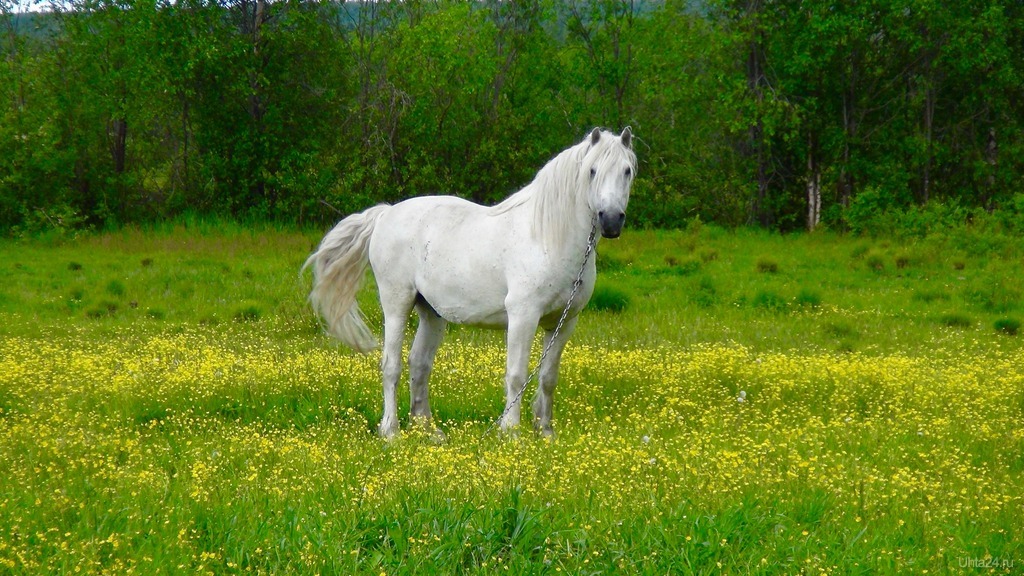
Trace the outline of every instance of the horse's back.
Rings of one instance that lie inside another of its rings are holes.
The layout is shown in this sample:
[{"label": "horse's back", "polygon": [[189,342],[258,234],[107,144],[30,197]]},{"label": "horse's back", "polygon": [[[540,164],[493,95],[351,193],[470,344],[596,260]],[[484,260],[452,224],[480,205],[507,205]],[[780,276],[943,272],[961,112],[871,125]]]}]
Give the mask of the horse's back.
[{"label": "horse's back", "polygon": [[439,314],[451,322],[493,326],[505,325],[504,299],[507,292],[506,270],[503,259],[509,245],[509,219],[507,215],[489,215],[489,208],[453,196],[427,196],[413,198],[394,205],[379,221],[371,241],[370,260],[379,288],[421,296]]},{"label": "horse's back", "polygon": [[377,226],[375,237],[380,237],[379,242],[395,245],[409,245],[422,244],[436,237],[456,235],[467,227],[471,229],[486,226],[487,208],[464,199],[453,196],[424,196],[411,198],[396,204],[386,213]]}]

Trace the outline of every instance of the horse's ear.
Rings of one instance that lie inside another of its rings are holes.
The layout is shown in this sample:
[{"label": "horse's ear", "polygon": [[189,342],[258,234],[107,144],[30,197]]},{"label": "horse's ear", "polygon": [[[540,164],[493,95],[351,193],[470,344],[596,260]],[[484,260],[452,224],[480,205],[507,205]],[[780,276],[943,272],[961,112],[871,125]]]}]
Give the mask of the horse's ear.
[{"label": "horse's ear", "polygon": [[594,128],[590,135],[591,146],[597,144],[600,139],[601,133],[600,128]]},{"label": "horse's ear", "polygon": [[631,145],[632,137],[631,128],[627,126],[621,133],[621,141],[624,146],[631,149]]}]

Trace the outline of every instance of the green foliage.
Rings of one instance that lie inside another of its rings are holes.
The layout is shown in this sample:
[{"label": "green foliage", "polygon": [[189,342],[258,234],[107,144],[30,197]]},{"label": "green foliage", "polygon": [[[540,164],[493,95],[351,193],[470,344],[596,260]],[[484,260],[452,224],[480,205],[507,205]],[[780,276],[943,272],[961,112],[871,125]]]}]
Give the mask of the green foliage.
[{"label": "green foliage", "polygon": [[765,289],[757,292],[752,299],[751,302],[754,308],[776,313],[787,311],[788,305],[787,300],[774,291]]},{"label": "green foliage", "polygon": [[802,288],[797,295],[795,299],[795,303],[802,308],[818,308],[822,302],[822,298],[819,292],[810,288]]},{"label": "green foliage", "polygon": [[994,327],[996,331],[1004,334],[1014,336],[1018,334],[1020,329],[1021,324],[1020,321],[1015,318],[1008,318],[999,318],[994,323]]},{"label": "green foliage", "polygon": [[714,283],[710,277],[706,276],[702,276],[699,280],[695,288],[691,290],[690,295],[691,300],[700,308],[710,308],[717,304],[718,298],[718,291]]},{"label": "green foliage", "polygon": [[913,260],[913,256],[909,253],[905,251],[900,251],[893,258],[896,268],[901,270],[908,268],[911,264]]},{"label": "green foliage", "polygon": [[877,272],[885,271],[885,256],[880,252],[873,250],[866,253],[863,259],[865,267]]},{"label": "green foliage", "polygon": [[940,316],[938,320],[943,325],[952,328],[968,328],[972,327],[974,323],[972,319],[965,314],[958,312],[949,312]]},{"label": "green foliage", "polygon": [[249,301],[242,303],[235,308],[232,316],[234,320],[241,322],[254,322],[259,320],[262,314],[260,306],[254,302]]},{"label": "green foliage", "polygon": [[796,11],[788,3],[686,2],[403,2],[341,3],[70,0],[45,13],[28,12],[27,2],[8,2],[0,15],[0,230],[9,235],[40,236],[63,242],[82,229],[155,221],[188,213],[321,226],[374,203],[444,192],[491,204],[527,183],[543,163],[597,125],[616,129],[633,125],[640,164],[627,220],[632,227],[681,228],[695,217],[728,226],[758,223],[783,230],[807,226],[807,182],[820,180],[823,225],[860,234],[920,238],[969,223],[1019,234],[1024,220],[1024,100],[1020,92],[1024,51],[1024,6],[1004,0],[937,5],[808,2]]},{"label": "green foliage", "polygon": [[631,299],[628,293],[622,290],[609,286],[600,283],[595,289],[593,294],[587,305],[587,309],[598,311],[604,311],[616,314],[623,312],[630,306]]},{"label": "green foliage", "polygon": [[109,282],[106,287],[106,292],[111,295],[116,297],[120,297],[124,295],[126,290],[124,283],[119,280],[115,279]]},{"label": "green foliage", "polygon": [[758,272],[770,274],[776,274],[779,270],[779,265],[777,261],[767,256],[762,256],[757,259],[755,265]]}]

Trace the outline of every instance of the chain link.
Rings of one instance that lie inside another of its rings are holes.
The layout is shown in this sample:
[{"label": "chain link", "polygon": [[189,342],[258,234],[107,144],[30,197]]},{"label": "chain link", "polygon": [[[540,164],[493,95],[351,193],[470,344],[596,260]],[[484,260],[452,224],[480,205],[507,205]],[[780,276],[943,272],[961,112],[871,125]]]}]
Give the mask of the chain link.
[{"label": "chain link", "polygon": [[554,329],[551,336],[543,348],[537,364],[533,370],[527,377],[521,388],[513,400],[505,409],[496,421],[485,431],[485,435],[495,428],[507,415],[510,409],[521,401],[523,395],[528,385],[537,376],[567,317],[573,302],[582,283],[588,261],[596,246],[597,220],[594,218],[580,269],[574,282],[568,300]]}]

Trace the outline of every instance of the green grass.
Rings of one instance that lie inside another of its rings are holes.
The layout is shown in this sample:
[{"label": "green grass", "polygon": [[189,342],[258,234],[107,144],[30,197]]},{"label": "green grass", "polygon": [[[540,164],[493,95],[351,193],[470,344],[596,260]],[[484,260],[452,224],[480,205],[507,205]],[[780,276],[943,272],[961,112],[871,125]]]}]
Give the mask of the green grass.
[{"label": "green grass", "polygon": [[[961,241],[939,236],[908,244],[822,234],[789,236],[692,224],[685,232],[633,231],[600,244],[598,289],[566,352],[555,405],[556,441],[500,438],[486,432],[503,407],[504,333],[452,326],[437,358],[430,394],[436,419],[449,438],[443,446],[414,430],[387,444],[373,434],[380,415],[379,353],[356,356],[324,337],[305,300],[309,280],[297,271],[321,234],[200,222],[151,230],[0,243],[0,573],[355,573],[921,574],[972,573],[960,560],[991,558],[1015,562],[994,572],[1015,573],[1024,562],[1024,357],[1018,332],[1024,302],[1008,272],[1024,257],[1017,239],[988,238],[962,271],[950,262]],[[373,330],[380,334],[380,312],[371,281],[359,298]],[[408,412],[408,394],[400,394],[400,412]]]}]

